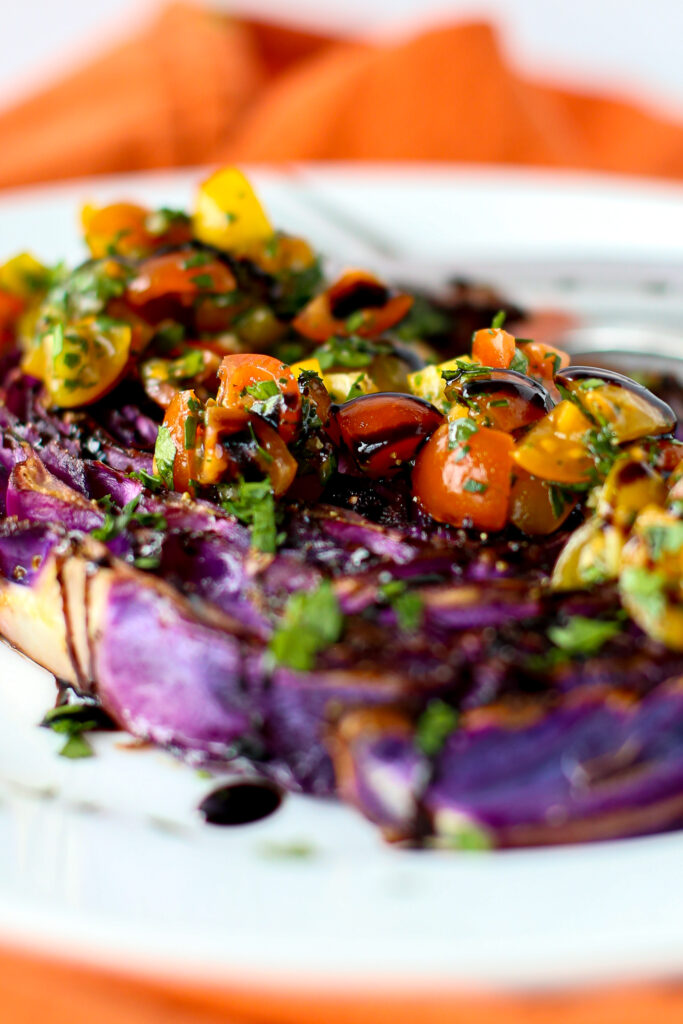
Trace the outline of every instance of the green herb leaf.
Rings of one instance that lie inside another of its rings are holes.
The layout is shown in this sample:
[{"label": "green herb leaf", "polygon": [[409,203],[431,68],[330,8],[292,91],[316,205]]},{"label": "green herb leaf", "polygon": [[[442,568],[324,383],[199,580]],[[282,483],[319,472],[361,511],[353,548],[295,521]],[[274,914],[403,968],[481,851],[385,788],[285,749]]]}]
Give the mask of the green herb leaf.
[{"label": "green herb leaf", "polygon": [[94,756],[94,751],[88,740],[82,734],[74,734],[69,737],[64,745],[59,752],[59,756],[71,759],[77,759],[86,758]]},{"label": "green herb leaf", "polygon": [[409,590],[406,584],[400,580],[392,580],[380,586],[379,591],[381,595],[391,606],[396,615],[398,624],[403,631],[410,632],[416,631],[421,625],[424,611],[422,598],[417,592]]},{"label": "green herb leaf", "polygon": [[666,607],[665,585],[666,581],[663,573],[649,570],[643,567],[628,566],[621,573],[619,583],[621,593],[635,605],[640,608],[648,619],[657,620],[664,614]]},{"label": "green herb leaf", "polygon": [[214,284],[214,280],[210,274],[199,274],[192,277],[192,281],[199,289],[208,290],[213,288]]},{"label": "green herb leaf", "polygon": [[183,260],[182,265],[183,269],[190,269],[204,266],[211,262],[213,258],[211,254],[205,251],[197,250],[190,254],[187,258]]},{"label": "green herb leaf", "polygon": [[555,646],[572,656],[579,655],[591,656],[599,651],[606,642],[621,631],[621,624],[613,621],[604,621],[576,615],[571,618],[563,626],[551,626],[548,630],[548,636]]},{"label": "green herb leaf", "polygon": [[458,728],[459,713],[452,707],[439,699],[430,701],[416,724],[415,739],[418,749],[428,757],[434,757],[440,753],[450,735]]},{"label": "green herb leaf", "polygon": [[352,333],[358,330],[365,323],[366,315],[364,310],[357,310],[346,319],[345,326],[348,331]]},{"label": "green herb leaf", "polygon": [[174,490],[173,473],[174,464],[176,456],[176,446],[168,428],[163,425],[159,427],[156,441],[154,457],[158,474],[164,486],[170,490]]},{"label": "green herb leaf", "polygon": [[241,522],[251,527],[251,544],[255,549],[268,553],[275,553],[277,546],[276,515],[274,498],[271,485],[269,480],[247,482],[241,479],[237,486],[223,489],[221,495],[223,508],[237,517]]},{"label": "green herb leaf", "polygon": [[489,404],[490,408],[503,407],[509,407],[509,399],[502,399],[492,400]]},{"label": "green herb leaf", "polygon": [[248,386],[244,390],[258,401],[265,401],[270,398],[276,396],[280,396],[281,393],[277,383],[273,380],[264,380]]},{"label": "green herb leaf", "polygon": [[294,593],[288,600],[281,623],[274,633],[270,643],[270,651],[276,663],[301,671],[307,671],[313,667],[317,653],[336,642],[341,636],[344,620],[337,598],[329,581],[323,581],[315,591]]},{"label": "green herb leaf", "polygon": [[188,416],[185,421],[184,426],[184,446],[186,450],[192,450],[195,446],[198,421],[194,416]]},{"label": "green herb leaf", "polygon": [[492,319],[491,326],[494,329],[501,329],[505,323],[507,314],[504,310],[499,310]]},{"label": "green herb leaf", "polygon": [[647,544],[653,559],[657,562],[665,554],[678,554],[683,547],[683,522],[677,521],[670,524],[660,524],[648,527],[645,533]]},{"label": "green herb leaf", "polygon": [[463,489],[470,493],[485,493],[489,487],[487,483],[470,478],[469,478],[463,482]]},{"label": "green herb leaf", "polygon": [[586,391],[593,390],[604,387],[605,381],[598,378],[585,378],[579,382],[578,387],[581,390]]},{"label": "green herb leaf", "polygon": [[528,374],[529,362],[527,356],[518,348],[516,348],[512,359],[509,368],[514,371],[524,374]]}]

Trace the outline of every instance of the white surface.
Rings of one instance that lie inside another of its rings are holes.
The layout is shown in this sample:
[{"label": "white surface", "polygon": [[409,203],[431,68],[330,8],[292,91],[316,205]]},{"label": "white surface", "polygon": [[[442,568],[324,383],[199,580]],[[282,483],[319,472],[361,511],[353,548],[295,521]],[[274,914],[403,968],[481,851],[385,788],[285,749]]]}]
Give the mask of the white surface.
[{"label": "white surface", "polygon": [[[366,34],[390,36],[441,20],[482,17],[497,21],[505,35],[507,56],[525,74],[564,81],[576,87],[610,89],[683,115],[683,63],[680,59],[680,40],[683,33],[683,5],[677,0],[573,0],[572,4],[538,0],[371,0],[239,0],[214,0],[215,7],[298,24],[306,24],[348,35]],[[9,105],[14,99],[102,49],[161,4],[154,0],[23,0],[20,4],[5,0],[3,7],[3,57],[0,67],[0,106]]]},{"label": "white surface", "polygon": [[[121,736],[96,736],[97,758],[74,763],[57,758],[59,738],[35,727],[55,695],[49,675],[0,645],[0,938],[137,971],[151,970],[223,981],[332,985],[415,987],[443,982],[465,986],[552,986],[571,981],[672,974],[683,970],[683,834],[582,847],[495,854],[412,853],[385,847],[374,829],[351,810],[331,803],[292,797],[268,820],[233,830],[201,826],[194,808],[211,784],[157,750],[120,750]],[[524,266],[543,256],[546,274],[552,261],[585,253],[590,260],[626,254],[630,265],[658,257],[663,268],[675,267],[674,237],[683,217],[680,193],[585,181],[443,173],[355,174],[345,182],[340,171],[301,173],[296,186],[269,173],[258,178],[277,224],[307,232],[329,252],[373,263],[368,251],[325,223],[310,204],[311,195],[351,208],[361,220],[372,210],[371,231],[391,240],[394,225],[413,257],[481,256],[483,242],[489,257],[518,252]],[[188,201],[191,189],[189,178],[164,176],[17,194],[0,201],[0,238],[7,251],[30,247],[48,259],[79,254],[74,227],[77,198],[128,194],[168,205]],[[311,843],[312,856],[298,860],[271,856],[272,844]],[[615,214],[594,222],[610,195]],[[548,233],[544,218],[551,205],[555,231]]]}]

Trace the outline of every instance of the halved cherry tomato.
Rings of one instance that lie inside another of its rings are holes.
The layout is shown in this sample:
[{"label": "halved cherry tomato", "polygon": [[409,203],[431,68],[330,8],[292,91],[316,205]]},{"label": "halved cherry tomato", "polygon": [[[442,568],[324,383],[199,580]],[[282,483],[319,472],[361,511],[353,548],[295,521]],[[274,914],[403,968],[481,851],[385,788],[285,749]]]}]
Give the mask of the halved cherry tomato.
[{"label": "halved cherry tomato", "polygon": [[514,336],[502,328],[491,327],[479,330],[474,334],[472,346],[472,358],[483,365],[498,368],[508,368],[514,356],[516,345]]},{"label": "halved cherry tomato", "polygon": [[263,419],[257,416],[250,416],[250,422],[262,452],[257,453],[256,461],[260,468],[270,479],[274,495],[278,498],[288,490],[297,474],[298,464],[289,451],[281,435]]},{"label": "halved cherry tomato", "polygon": [[182,383],[193,381],[195,385],[206,384],[212,391],[211,384],[215,384],[216,376],[220,363],[220,357],[211,350],[202,348],[198,345],[193,345],[182,355],[175,359],[151,358],[139,363],[139,373],[145,392],[152,400],[163,408],[168,408],[173,398],[182,388]]},{"label": "halved cherry tomato", "polygon": [[528,374],[547,380],[552,380],[555,374],[570,365],[570,357],[566,352],[545,343],[536,341],[518,343],[520,349],[528,360]]},{"label": "halved cherry tomato", "polygon": [[345,337],[354,334],[363,337],[376,337],[393,326],[405,317],[413,304],[413,298],[405,293],[392,293],[377,277],[363,270],[349,270],[334,284],[324,292],[312,299],[293,321],[294,328],[301,334],[314,341],[324,342],[333,335]]},{"label": "halved cherry tomato", "polygon": [[171,217],[160,217],[163,227],[158,231],[149,230],[156,215],[146,208],[132,203],[120,202],[100,208],[87,205],[81,210],[81,220],[85,235],[85,240],[94,259],[98,259],[114,253],[121,256],[142,257],[162,247],[181,245],[191,240],[191,225],[189,219],[181,216]]},{"label": "halved cherry tomato", "polygon": [[182,492],[194,490],[192,481],[198,481],[200,474],[201,459],[200,452],[204,437],[204,427],[201,407],[194,390],[190,389],[175,394],[169,404],[164,417],[163,424],[168,430],[175,446],[176,451],[173,467],[173,482],[175,490]]},{"label": "halved cherry tomato", "polygon": [[239,407],[225,408],[210,400],[206,406],[204,414],[204,455],[198,478],[202,485],[216,484],[227,476],[234,477],[238,475],[239,467],[228,447],[223,443],[223,439],[246,429],[248,424],[248,413]]},{"label": "halved cherry tomato", "polygon": [[507,522],[511,481],[513,440],[508,434],[487,428],[479,428],[460,443],[449,438],[449,425],[444,423],[433,435],[417,456],[412,478],[413,492],[420,506],[436,520],[456,526],[488,531],[500,531]]},{"label": "halved cherry tomato", "polygon": [[499,369],[484,375],[466,376],[447,385],[445,391],[446,398],[465,404],[480,425],[502,430],[509,433],[530,425],[543,417],[553,406],[553,400],[544,384],[519,372]]},{"label": "halved cherry tomato", "polygon": [[675,428],[677,420],[676,415],[670,406],[644,387],[631,379],[613,371],[595,367],[573,366],[557,377],[557,383],[570,391],[587,411],[599,423],[607,423],[619,442],[634,440],[650,435],[668,433]]},{"label": "halved cherry tomato", "polygon": [[396,393],[383,393],[362,396],[345,403],[334,410],[333,420],[343,441],[352,453],[359,467],[366,475],[376,478],[394,475],[403,464],[413,458],[421,444],[437,429],[444,419],[443,414],[428,402],[417,397]]},{"label": "halved cherry tomato", "polygon": [[556,492],[553,500],[550,489],[551,485],[544,481],[532,476],[518,467],[515,471],[510,497],[510,520],[519,529],[532,536],[544,536],[553,532],[561,526],[577,503],[578,496],[569,495],[566,491]]},{"label": "halved cherry tomato", "polygon": [[315,252],[308,242],[304,239],[277,232],[271,238],[264,241],[250,251],[250,256],[259,267],[267,273],[274,276],[286,271],[300,272],[313,264],[316,258]]},{"label": "halved cherry tomato", "polygon": [[127,287],[126,298],[133,306],[142,306],[154,300],[168,296],[176,298],[185,304],[190,304],[199,294],[224,294],[236,290],[236,281],[230,269],[217,259],[198,259],[199,253],[190,249],[151,257],[142,263],[136,276]]},{"label": "halved cherry tomato", "polygon": [[262,382],[274,382],[283,398],[280,404],[278,432],[286,443],[293,441],[296,436],[301,418],[301,397],[296,380],[289,367],[273,357],[261,354],[242,353],[227,356],[222,360],[219,370],[220,385],[217,397],[218,403],[229,408],[237,407],[249,410],[259,399],[246,390]]},{"label": "halved cherry tomato", "polygon": [[533,475],[542,479],[562,483],[582,483],[590,480],[594,465],[585,443],[585,436],[592,428],[591,422],[573,402],[566,400],[561,402],[541,420],[537,422],[517,445],[514,452],[514,459],[517,465]]}]

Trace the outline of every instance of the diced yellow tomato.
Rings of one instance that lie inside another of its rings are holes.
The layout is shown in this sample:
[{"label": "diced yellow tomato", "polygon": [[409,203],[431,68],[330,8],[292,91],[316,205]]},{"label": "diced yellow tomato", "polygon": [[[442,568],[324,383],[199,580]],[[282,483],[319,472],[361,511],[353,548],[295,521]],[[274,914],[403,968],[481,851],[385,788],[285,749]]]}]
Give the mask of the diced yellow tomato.
[{"label": "diced yellow tomato", "polygon": [[323,374],[318,358],[311,358],[291,364],[290,369],[296,380],[302,373],[309,372],[313,372],[322,378]]},{"label": "diced yellow tomato", "polygon": [[569,385],[569,390],[579,396],[581,403],[598,422],[607,422],[619,443],[624,442],[655,434],[668,433],[675,425],[662,414],[661,410],[644,396],[623,386],[605,383],[598,387],[587,389],[581,387],[581,380]]},{"label": "diced yellow tomato", "polygon": [[29,253],[21,253],[12,258],[0,267],[0,289],[24,299],[29,299],[41,290],[47,275],[47,268]]},{"label": "diced yellow tomato", "polygon": [[666,499],[667,489],[663,479],[646,461],[639,461],[625,455],[617,460],[610,470],[600,491],[597,507],[598,515],[618,526],[629,529],[645,506],[652,504],[663,504]]},{"label": "diced yellow tomato", "polygon": [[353,390],[353,397],[363,394],[375,394],[379,390],[366,372],[356,370],[342,373],[331,373],[323,375],[323,383],[335,402],[343,402],[348,399],[349,395]]},{"label": "diced yellow tomato", "polygon": [[559,590],[581,589],[618,577],[622,551],[626,538],[625,532],[617,527],[606,523],[599,516],[593,516],[571,534],[556,563],[551,579],[552,589]]},{"label": "diced yellow tomato", "polygon": [[531,474],[542,479],[560,483],[582,483],[590,479],[593,462],[584,443],[584,437],[592,425],[586,416],[569,400],[560,403],[533,426],[515,448],[513,457],[517,465]]},{"label": "diced yellow tomato", "polygon": [[248,255],[261,250],[263,243],[273,238],[274,229],[252,186],[244,174],[237,167],[226,167],[217,171],[201,184],[197,194],[193,222],[195,235],[200,241],[225,251]]},{"label": "diced yellow tomato", "polygon": [[[445,390],[447,383],[441,375],[444,371],[457,369],[457,362],[465,360],[471,362],[470,357],[459,357],[459,360],[453,359],[434,365],[428,365],[409,374],[407,378],[410,392],[415,395],[429,401],[442,411],[448,413],[453,404],[445,397]],[[467,409],[463,415],[467,415]]]},{"label": "diced yellow tomato", "polygon": [[23,360],[22,367],[26,373],[43,379],[53,405],[63,408],[74,408],[92,403],[108,392],[122,376],[129,358],[132,331],[128,324],[116,322],[103,329],[95,317],[89,317],[68,326],[57,325],[44,333],[38,343],[31,347]]}]

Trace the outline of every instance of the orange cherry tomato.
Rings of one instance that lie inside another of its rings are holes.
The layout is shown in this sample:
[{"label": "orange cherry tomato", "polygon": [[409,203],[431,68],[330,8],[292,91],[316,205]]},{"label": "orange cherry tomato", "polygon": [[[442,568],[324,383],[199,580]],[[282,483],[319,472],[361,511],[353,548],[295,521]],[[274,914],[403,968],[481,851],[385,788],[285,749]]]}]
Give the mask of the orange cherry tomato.
[{"label": "orange cherry tomato", "polygon": [[507,433],[483,427],[478,429],[461,442],[449,438],[449,424],[442,424],[418,454],[412,476],[413,492],[420,506],[436,520],[456,526],[488,531],[500,531],[507,522],[511,481],[513,440]]},{"label": "orange cherry tomato", "polygon": [[578,502],[578,495],[573,496],[564,491],[556,493],[555,502],[551,496],[550,484],[531,475],[517,466],[515,472],[510,497],[510,520],[519,529],[529,535],[536,536],[548,535],[560,527]]},{"label": "orange cherry tomato", "polygon": [[224,294],[236,290],[236,280],[228,267],[217,259],[211,259],[197,264],[197,254],[190,249],[148,258],[142,263],[136,276],[127,287],[126,298],[133,306],[142,306],[154,300],[169,296],[179,299],[183,304],[190,304],[199,294]]},{"label": "orange cherry tomato", "polygon": [[436,430],[445,418],[436,408],[424,399],[397,393],[380,393],[361,396],[347,402],[334,410],[334,422],[341,438],[354,456],[356,462],[365,474],[374,478],[390,476],[397,472],[405,462],[413,458],[421,444]]},{"label": "orange cherry tomato", "polygon": [[227,446],[223,444],[223,439],[247,429],[248,416],[245,410],[236,407],[230,409],[220,406],[211,400],[207,403],[204,413],[204,454],[199,473],[198,481],[203,485],[217,484],[227,476],[236,477],[239,472],[239,466]]},{"label": "orange cherry tomato", "polygon": [[191,240],[191,224],[183,219],[170,219],[168,229],[159,234],[149,232],[150,211],[146,208],[132,203],[120,202],[100,208],[86,206],[83,210],[81,216],[86,242],[94,259],[102,258],[114,252],[122,256],[141,257],[163,246],[180,245]]},{"label": "orange cherry tomato", "polygon": [[570,356],[565,352],[548,344],[536,341],[519,342],[519,348],[527,358],[529,374],[547,380],[552,380],[555,374],[570,365]]},{"label": "orange cherry tomato", "polygon": [[284,494],[292,484],[297,474],[298,464],[289,451],[281,435],[263,419],[257,416],[250,416],[250,423],[263,453],[258,453],[256,461],[260,468],[270,479],[274,495],[278,497]]},{"label": "orange cherry tomato", "polygon": [[413,297],[404,293],[393,293],[375,276],[363,270],[349,270],[334,284],[324,292],[312,299],[293,321],[294,328],[305,337],[318,342],[324,342],[334,335],[345,337],[354,334],[363,337],[376,337],[393,326],[405,317],[413,304]]},{"label": "orange cherry tomato", "polygon": [[508,368],[514,357],[516,345],[514,336],[502,328],[491,327],[478,330],[474,335],[472,346],[472,358],[483,365],[498,368]]},{"label": "orange cherry tomato", "polygon": [[163,424],[168,430],[175,446],[176,451],[173,467],[173,479],[174,489],[181,492],[194,491],[192,481],[199,480],[201,460],[199,453],[203,441],[204,433],[200,404],[193,389],[189,389],[175,394],[171,400],[165,413]]},{"label": "orange cherry tomato", "polygon": [[259,400],[257,396],[250,394],[246,389],[262,382],[274,382],[283,398],[280,406],[278,431],[285,442],[289,443],[295,439],[301,419],[301,396],[296,380],[289,367],[274,357],[262,354],[241,353],[225,356],[221,363],[218,373],[220,385],[217,397],[218,403],[229,408],[237,407],[248,410]]}]

